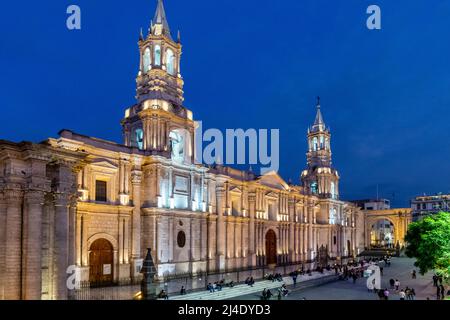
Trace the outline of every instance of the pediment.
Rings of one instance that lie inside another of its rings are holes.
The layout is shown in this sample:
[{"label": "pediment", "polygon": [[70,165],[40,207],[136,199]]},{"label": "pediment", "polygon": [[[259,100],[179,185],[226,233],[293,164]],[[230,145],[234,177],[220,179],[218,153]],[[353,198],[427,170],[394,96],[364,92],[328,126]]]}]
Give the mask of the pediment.
[{"label": "pediment", "polygon": [[279,176],[277,172],[273,171],[271,171],[259,177],[259,182],[263,185],[273,188],[281,190],[286,190],[286,191],[290,189],[288,184]]},{"label": "pediment", "polygon": [[266,193],[265,196],[267,197],[274,198],[278,198],[278,194],[276,193],[271,191],[271,192]]},{"label": "pediment", "polygon": [[91,166],[99,167],[105,169],[117,170],[118,168],[118,166],[113,162],[109,160],[105,159],[95,159],[90,162]]},{"label": "pediment", "polygon": [[243,190],[242,192],[242,189],[237,186],[233,186],[235,187],[230,187],[230,192],[242,194]]}]

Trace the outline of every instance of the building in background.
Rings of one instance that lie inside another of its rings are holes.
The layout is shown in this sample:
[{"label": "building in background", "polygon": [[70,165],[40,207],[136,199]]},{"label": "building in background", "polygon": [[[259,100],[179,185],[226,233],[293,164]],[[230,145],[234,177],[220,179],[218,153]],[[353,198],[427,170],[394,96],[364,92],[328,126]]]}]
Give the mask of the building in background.
[{"label": "building in background", "polygon": [[419,220],[428,215],[434,214],[443,211],[450,211],[450,194],[443,194],[439,193],[439,194],[427,196],[426,195],[422,196],[418,196],[411,200],[411,207],[413,219],[415,221]]},{"label": "building in background", "polygon": [[386,199],[365,199],[361,200],[355,200],[349,201],[356,205],[363,210],[387,210],[391,208],[390,205],[390,200]]}]

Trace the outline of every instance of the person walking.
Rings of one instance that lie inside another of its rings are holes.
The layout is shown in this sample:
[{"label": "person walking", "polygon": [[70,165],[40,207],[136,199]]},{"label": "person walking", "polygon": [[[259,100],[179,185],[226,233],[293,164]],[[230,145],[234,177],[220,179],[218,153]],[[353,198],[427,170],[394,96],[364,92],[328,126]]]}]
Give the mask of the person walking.
[{"label": "person walking", "polygon": [[391,288],[391,289],[394,288],[395,282],[395,280],[391,278],[389,281]]},{"label": "person walking", "polygon": [[441,299],[444,300],[445,298],[445,289],[443,285],[442,284],[440,285]]},{"label": "person walking", "polygon": [[416,294],[414,288],[411,288],[411,300],[415,300],[415,296]]},{"label": "person walking", "polygon": [[273,295],[271,291],[270,290],[269,288],[266,293],[266,296],[267,300],[270,300],[271,296]]},{"label": "person walking", "polygon": [[389,292],[387,288],[385,288],[384,292],[384,296],[385,300],[388,300],[389,298]]},{"label": "person walking", "polygon": [[434,274],[432,278],[433,280],[433,286],[436,287],[437,287],[437,276],[435,275]]},{"label": "person walking", "polygon": [[437,300],[440,300],[441,299],[440,296],[441,291],[439,286],[437,286],[436,296]]},{"label": "person walking", "polygon": [[414,270],[411,272],[412,278],[412,279],[416,279],[416,270]]},{"label": "person walking", "polygon": [[400,282],[397,278],[395,281],[395,290],[398,291],[399,290]]},{"label": "person walking", "polygon": [[265,287],[262,293],[262,298],[263,300],[267,300],[267,290]]},{"label": "person walking", "polygon": [[400,300],[405,300],[406,294],[404,290],[402,289],[399,294],[400,298]]},{"label": "person walking", "polygon": [[411,300],[411,289],[410,291],[409,287],[406,287],[405,291],[404,292],[407,300]]}]

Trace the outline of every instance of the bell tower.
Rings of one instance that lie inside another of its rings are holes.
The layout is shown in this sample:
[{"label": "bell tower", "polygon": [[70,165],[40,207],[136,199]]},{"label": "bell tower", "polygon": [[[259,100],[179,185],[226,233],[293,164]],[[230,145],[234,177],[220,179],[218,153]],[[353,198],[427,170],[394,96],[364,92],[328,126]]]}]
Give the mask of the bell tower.
[{"label": "bell tower", "polygon": [[318,195],[319,197],[324,198],[338,199],[339,197],[338,187],[339,177],[338,172],[332,166],[331,137],[330,129],[326,127],[321,112],[320,99],[318,96],[316,106],[317,110],[314,123],[308,130],[307,138],[308,140],[307,165],[307,169],[302,172],[301,177],[302,182],[305,189],[306,193]]},{"label": "bell tower", "polygon": [[194,124],[192,112],[183,106],[184,99],[183,94],[183,87],[184,83],[180,71],[180,61],[182,50],[179,31],[176,42],[172,37],[162,0],[158,0],[155,14],[150,24],[146,38],[140,31],[138,44],[139,50],[139,69],[136,81],[136,97],[137,103],[125,111],[125,117],[122,121],[124,140],[125,145],[135,147],[148,153],[163,155],[167,157],[173,157],[174,148],[177,154],[176,158],[181,162],[192,162],[193,158]]}]

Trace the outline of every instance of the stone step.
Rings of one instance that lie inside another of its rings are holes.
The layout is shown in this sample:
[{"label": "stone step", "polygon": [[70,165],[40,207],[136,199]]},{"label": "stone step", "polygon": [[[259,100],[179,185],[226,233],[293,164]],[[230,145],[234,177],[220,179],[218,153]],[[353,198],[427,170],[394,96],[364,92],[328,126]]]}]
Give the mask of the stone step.
[{"label": "stone step", "polygon": [[[290,277],[283,277],[283,281],[274,281],[264,280],[255,282],[254,286],[249,286],[245,284],[239,284],[234,286],[233,288],[225,287],[220,291],[216,291],[212,293],[206,290],[191,293],[184,295],[171,296],[170,300],[220,300],[231,299],[235,297],[256,293],[261,293],[265,288],[271,290],[280,288],[284,283],[288,286],[293,285],[293,279]],[[304,283],[334,275],[334,272],[325,272],[324,274],[314,273],[310,276],[305,275],[297,277],[297,283],[299,286]]]}]

